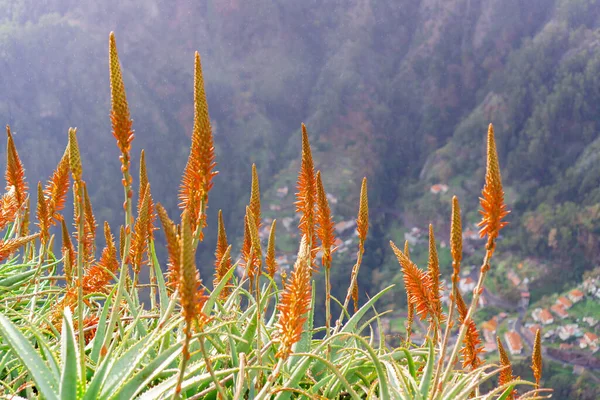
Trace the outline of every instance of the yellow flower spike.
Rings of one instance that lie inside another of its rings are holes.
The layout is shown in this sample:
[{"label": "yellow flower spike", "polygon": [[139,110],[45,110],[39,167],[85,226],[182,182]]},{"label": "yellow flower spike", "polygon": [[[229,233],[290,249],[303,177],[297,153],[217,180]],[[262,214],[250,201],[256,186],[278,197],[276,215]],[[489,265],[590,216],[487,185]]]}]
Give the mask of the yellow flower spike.
[{"label": "yellow flower spike", "polygon": [[9,125],[6,125],[7,139],[7,164],[5,176],[6,182],[6,190],[9,191],[12,185],[14,187],[16,200],[19,208],[23,203],[27,196],[28,185],[25,180],[25,171],[15,146],[11,131]]},{"label": "yellow flower spike", "polygon": [[361,249],[363,247],[365,242],[369,227],[369,213],[368,204],[367,181],[366,176],[362,181],[360,196],[360,204],[359,206],[358,217],[356,221],[357,225],[357,230],[359,237]]},{"label": "yellow flower spike", "polygon": [[251,192],[249,206],[251,211],[254,216],[254,220],[256,228],[260,230],[261,222],[261,212],[260,191],[259,180],[256,165],[252,163],[252,171]]},{"label": "yellow flower spike", "polygon": [[114,32],[111,32],[109,36],[109,64],[111,96],[111,111],[110,115],[113,129],[113,135],[124,158],[122,159],[123,167],[128,168],[131,145],[134,135],[132,128],[132,123],[124,85]]},{"label": "yellow flower spike", "polygon": [[432,289],[434,296],[438,297],[436,317],[439,322],[443,321],[444,317],[442,313],[442,307],[440,297],[440,279],[439,260],[437,252],[433,226],[431,223],[429,226],[429,250],[428,269],[428,273],[431,278],[432,282]]},{"label": "yellow flower spike", "polygon": [[270,230],[268,241],[267,249],[267,253],[265,258],[265,262],[267,269],[267,274],[272,278],[274,278],[276,273],[278,269],[278,264],[276,260],[275,249],[275,244],[276,236],[275,238],[276,230],[276,224],[277,220],[273,220]]},{"label": "yellow flower spike", "polygon": [[[260,269],[262,264],[262,250],[259,237],[257,228],[255,224],[249,222],[248,227],[250,235],[251,245],[252,250],[251,250],[253,262],[253,265],[249,265],[247,269],[250,277],[260,275],[261,271]],[[248,205],[246,208],[246,214],[248,221],[255,221],[255,217]]]},{"label": "yellow flower spike", "polygon": [[535,338],[532,355],[532,366],[531,366],[536,383],[536,387],[538,390],[540,386],[540,382],[542,374],[542,361],[541,338],[541,331],[539,328],[536,332]]},{"label": "yellow flower spike", "polygon": [[[218,214],[217,235],[217,243],[215,253],[215,275],[213,283],[215,287],[219,284],[223,277],[228,271],[232,264],[230,253],[231,246],[228,243],[226,232],[223,220],[222,210],[219,210]],[[220,295],[221,299],[226,299],[230,292],[230,288],[228,284],[222,291]]]},{"label": "yellow flower spike", "polygon": [[82,166],[80,153],[76,135],[77,129],[75,128],[69,128],[68,134],[69,136],[69,141],[68,145],[69,151],[69,161],[71,173],[73,177],[74,181],[79,182],[82,178]]},{"label": "yellow flower spike", "polygon": [[450,246],[452,258],[453,272],[452,279],[456,285],[457,284],[460,271],[460,264],[462,260],[462,233],[461,212],[459,202],[457,197],[453,195],[452,202],[451,223],[450,242]]}]

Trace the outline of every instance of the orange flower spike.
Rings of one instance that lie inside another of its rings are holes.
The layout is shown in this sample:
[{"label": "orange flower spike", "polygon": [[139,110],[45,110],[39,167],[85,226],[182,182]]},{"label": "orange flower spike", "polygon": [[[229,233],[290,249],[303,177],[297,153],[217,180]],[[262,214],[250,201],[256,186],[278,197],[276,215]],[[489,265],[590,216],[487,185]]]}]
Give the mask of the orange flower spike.
[{"label": "orange flower spike", "polygon": [[219,210],[218,214],[217,233],[217,243],[215,253],[215,266],[218,270],[218,268],[228,247],[228,241],[226,232],[223,220],[222,210]]},{"label": "orange flower spike", "polygon": [[206,208],[208,201],[208,194],[212,187],[212,179],[218,173],[213,170],[215,166],[214,144],[205,90],[199,53],[195,52],[194,85],[194,120],[191,149],[183,175],[179,191],[180,207],[183,211],[188,210],[191,218],[192,230],[195,231],[198,222],[205,226],[205,213],[198,207],[201,201]]},{"label": "orange flower spike", "polygon": [[409,302],[414,305],[417,314],[422,321],[428,316],[436,315],[437,310],[437,304],[440,298],[435,296],[432,289],[433,283],[431,277],[424,271],[418,268],[405,254],[400,251],[392,241],[389,242],[396,256],[404,274],[404,279],[405,287],[409,296]]},{"label": "orange flower spike", "polygon": [[309,311],[311,302],[311,284],[310,249],[305,235],[303,236],[300,247],[297,259],[290,277],[286,279],[280,302],[277,307],[279,311],[279,318],[276,324],[278,332],[275,342],[281,343],[276,356],[281,359],[287,359],[291,353],[293,345],[300,340],[303,330],[303,325],[306,320],[306,313]]},{"label": "orange flower spike", "polygon": [[247,214],[244,217],[244,233],[242,246],[241,251],[242,259],[247,268],[250,255],[250,250],[252,246],[251,239],[249,224]]},{"label": "orange flower spike", "polygon": [[73,278],[73,269],[76,264],[76,253],[69,233],[67,227],[65,220],[63,219],[61,222],[62,244],[61,249],[63,260],[64,271],[66,278],[67,285],[71,285]]},{"label": "orange flower spike", "polygon": [[[139,195],[137,209],[139,214],[143,204],[145,189],[149,187],[149,183],[145,159],[145,153],[142,149],[140,157],[139,185],[139,189],[138,191]],[[154,203],[150,191],[148,193],[150,197],[148,207],[148,226],[146,231],[148,240],[152,240],[154,236],[154,230],[156,229],[154,226],[154,222],[156,218]]]},{"label": "orange flower spike", "polygon": [[181,255],[180,242],[177,228],[173,222],[168,216],[167,212],[159,202],[157,205],[157,212],[165,233],[166,240],[169,259],[168,270],[167,275],[168,281],[167,285],[174,290],[177,289],[180,275]]},{"label": "orange flower spike", "polygon": [[254,216],[255,225],[258,231],[261,226],[261,212],[260,191],[259,180],[257,171],[255,163],[252,166],[252,175],[251,192],[249,206],[251,211]]},{"label": "orange flower spike", "polygon": [[[262,259],[262,250],[257,228],[255,224],[249,222],[248,227],[250,235],[251,245],[251,257],[253,261],[252,263],[248,262],[247,270],[249,271],[248,275],[251,277],[253,276],[260,275],[261,271]],[[247,206],[246,211],[247,221],[255,221],[255,218],[249,206]]]},{"label": "orange flower spike", "polygon": [[69,161],[69,152],[67,147],[56,168],[54,171],[52,176],[46,185],[44,192],[48,199],[48,203],[47,205],[49,213],[52,218],[52,225],[54,225],[63,219],[59,212],[64,208],[67,194],[69,190],[69,172],[70,168]]},{"label": "orange flower spike", "polygon": [[27,236],[23,236],[15,239],[11,239],[4,241],[0,240],[0,262],[5,260],[13,253],[19,248],[26,244],[30,242],[39,236],[39,233],[35,233],[37,234]]},{"label": "orange flower spike", "polygon": [[428,273],[431,278],[432,282],[432,289],[434,296],[438,296],[437,308],[438,308],[436,316],[439,321],[443,320],[443,318],[440,297],[440,279],[439,260],[436,247],[434,232],[432,224],[429,224],[429,250],[428,269]]},{"label": "orange flower spike", "polygon": [[[414,320],[414,306],[411,301],[409,292],[406,289],[407,301],[407,318],[405,323],[407,332],[407,336],[406,340],[409,342],[412,331],[412,327]],[[405,240],[404,247],[404,255],[410,260],[410,253],[409,244],[408,240]]]},{"label": "orange flower spike", "polygon": [[91,201],[88,192],[86,183],[82,182],[84,194],[84,207],[85,225],[86,235],[90,237],[88,239],[91,252],[94,253],[95,251],[95,243],[97,224],[93,211]]},{"label": "orange flower spike", "polygon": [[367,181],[366,176],[362,181],[360,196],[360,202],[358,214],[358,217],[356,221],[357,225],[357,230],[359,237],[359,241],[361,249],[364,247],[364,242],[365,242],[369,227],[369,213],[368,204]]},{"label": "orange flower spike", "polygon": [[540,382],[542,374],[542,361],[541,338],[541,332],[539,328],[536,332],[535,338],[532,355],[532,366],[531,366],[536,383],[536,387],[538,390],[540,386]]},{"label": "orange flower spike", "polygon": [[[227,273],[232,265],[231,254],[231,245],[229,245],[224,252],[222,257],[216,268],[215,277],[213,281],[214,288],[216,287]],[[232,285],[228,283],[223,288],[219,296],[222,300],[226,300],[230,293],[231,293]]]},{"label": "orange flower spike", "polygon": [[267,269],[267,274],[272,278],[274,278],[277,271],[279,267],[276,259],[275,250],[275,243],[276,237],[275,239],[276,227],[276,220],[273,220],[270,230],[268,241],[267,249],[267,253],[265,258],[265,262]]},{"label": "orange flower spike", "polygon": [[315,247],[316,243],[315,230],[315,212],[316,190],[316,181],[313,160],[306,126],[302,123],[302,148],[301,165],[298,177],[296,199],[296,212],[301,214],[299,225],[299,229],[302,234],[307,236],[311,249]]},{"label": "orange flower spike", "polygon": [[[496,338],[500,361],[500,365],[504,368],[499,374],[498,386],[502,386],[514,380],[512,373],[512,366],[507,354],[503,346],[501,339],[497,336]],[[513,391],[505,400],[514,400],[516,392],[517,391]]]},{"label": "orange flower spike", "polygon": [[480,200],[482,220],[478,225],[480,228],[480,237],[488,236],[488,250],[494,251],[494,242],[498,235],[500,230],[507,225],[507,222],[501,220],[509,213],[504,202],[504,193],[502,185],[501,176],[493,128],[491,123],[488,130],[487,149],[487,165],[486,170],[485,183]]},{"label": "orange flower spike", "polygon": [[456,291],[456,303],[459,316],[459,320],[461,324],[466,323],[467,326],[465,335],[463,341],[464,345],[460,352],[463,358],[463,368],[470,367],[472,370],[477,368],[483,364],[483,362],[478,355],[484,351],[481,345],[482,344],[476,325],[472,319],[465,321],[468,311],[468,309],[459,291]]},{"label": "orange flower spike", "polygon": [[112,279],[112,275],[117,272],[119,265],[116,256],[116,248],[113,235],[107,222],[104,222],[104,233],[106,245],[102,252],[101,257],[97,264],[94,265],[87,270],[83,278],[83,289],[85,294],[94,293],[106,293],[108,285]]},{"label": "orange flower spike", "polygon": [[37,212],[38,226],[40,230],[40,236],[42,243],[46,244],[49,238],[50,218],[49,213],[47,207],[46,199],[44,195],[41,182],[39,182],[37,194],[38,198],[37,205]]},{"label": "orange flower spike", "polygon": [[11,186],[14,186],[15,190],[15,197],[20,208],[27,196],[28,185],[25,180],[25,171],[15,146],[10,127],[6,124],[7,140],[7,164],[5,176],[6,182],[6,190],[9,191]]},{"label": "orange flower spike", "polygon": [[179,291],[180,289],[180,300],[182,309],[182,313],[188,327],[194,322],[197,324],[199,330],[201,330],[204,324],[208,319],[200,309],[206,300],[206,298],[201,287],[201,282],[195,262],[195,250],[192,243],[193,239],[193,233],[191,229],[191,223],[189,214],[184,212],[182,218],[180,245],[181,254],[180,258],[181,262]]},{"label": "orange flower spike", "polygon": [[452,201],[451,223],[450,242],[450,246],[452,258],[453,272],[452,279],[456,285],[457,284],[460,271],[460,264],[462,260],[462,234],[461,211],[457,196],[453,196]]},{"label": "orange flower spike", "polygon": [[134,137],[134,133],[132,129],[132,122],[128,105],[116,44],[114,32],[111,32],[109,36],[109,73],[111,92],[111,111],[110,115],[113,129],[112,133],[123,156],[122,163],[124,168],[128,169],[129,163],[129,155],[131,147],[131,143]]},{"label": "orange flower spike", "polygon": [[[0,219],[0,231],[8,224],[13,222],[16,218],[19,207],[16,197],[16,191],[14,186],[10,186],[10,189],[3,195],[1,200]],[[23,235],[27,233],[22,232]],[[27,204],[29,201],[27,199]]]},{"label": "orange flower spike", "polygon": [[143,255],[147,248],[148,236],[149,218],[151,197],[149,184],[147,184],[143,194],[143,199],[138,212],[138,217],[135,223],[132,243],[130,251],[130,256],[133,270],[137,273],[139,273],[143,262]]},{"label": "orange flower spike", "polygon": [[325,268],[330,268],[331,264],[331,249],[335,241],[334,230],[334,226],[329,205],[321,178],[320,170],[316,172],[317,193],[317,235],[321,243],[321,247],[323,254],[322,259],[322,263]]}]

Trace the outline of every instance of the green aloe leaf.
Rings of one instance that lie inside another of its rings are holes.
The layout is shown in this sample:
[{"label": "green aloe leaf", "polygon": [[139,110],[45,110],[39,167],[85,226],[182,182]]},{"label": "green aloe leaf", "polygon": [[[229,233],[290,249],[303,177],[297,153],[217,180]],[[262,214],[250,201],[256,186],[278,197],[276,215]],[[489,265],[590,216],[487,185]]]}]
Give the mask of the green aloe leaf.
[{"label": "green aloe leaf", "polygon": [[61,348],[62,366],[60,386],[60,397],[64,400],[69,400],[77,398],[77,389],[80,379],[78,375],[78,360],[79,356],[77,351],[76,340],[72,323],[72,317],[70,308],[66,307],[64,313],[61,337]]},{"label": "green aloe leaf", "polygon": [[33,346],[12,322],[5,316],[0,313],[0,334],[16,356],[18,357],[26,368],[33,379],[40,394],[46,399],[51,400],[59,400],[58,388],[58,384],[47,365],[42,359]]},{"label": "green aloe leaf", "polygon": [[427,398],[431,385],[432,378],[435,361],[435,357],[434,348],[432,341],[428,338],[427,343],[429,353],[423,375],[420,383],[419,390],[423,398]]}]

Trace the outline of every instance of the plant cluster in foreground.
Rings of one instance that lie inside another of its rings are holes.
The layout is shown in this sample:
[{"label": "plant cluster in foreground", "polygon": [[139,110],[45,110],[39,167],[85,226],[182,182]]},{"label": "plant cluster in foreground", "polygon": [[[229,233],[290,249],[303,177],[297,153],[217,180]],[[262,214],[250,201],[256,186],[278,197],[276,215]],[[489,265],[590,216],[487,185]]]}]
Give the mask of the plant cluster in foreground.
[{"label": "plant cluster in foreground", "polygon": [[[199,54],[195,55],[194,94],[194,121],[190,152],[178,193],[180,215],[172,216],[153,198],[142,151],[137,189],[134,184],[130,153],[134,134],[114,36],[111,32],[109,40],[112,127],[120,155],[124,201],[124,223],[117,230],[103,223],[105,246],[96,260],[97,227],[81,162],[76,129],[70,129],[68,146],[46,185],[38,182],[34,230],[25,173],[8,126],[6,192],[1,198],[0,227],[5,233],[0,243],[0,382],[5,398],[84,399],[199,399],[203,398],[234,399],[344,398],[361,399],[532,399],[546,396],[540,387],[542,356],[538,331],[532,365],[536,383],[527,382],[513,376],[509,360],[499,340],[500,365],[486,364],[481,357],[482,345],[472,318],[493,256],[499,231],[505,226],[506,211],[492,125],[488,133],[487,173],[481,200],[481,235],[487,237],[486,253],[471,303],[467,305],[456,288],[462,256],[461,218],[458,200],[453,198],[451,240],[453,267],[451,302],[447,309],[440,300],[441,281],[434,231],[430,227],[430,256],[427,269],[421,269],[411,261],[407,246],[402,250],[390,243],[403,271],[409,306],[407,339],[401,348],[390,348],[369,329],[380,321],[373,305],[392,288],[388,287],[362,305],[358,304],[358,280],[369,223],[367,180],[362,182],[357,220],[359,244],[345,299],[341,302],[330,295],[330,271],[335,239],[331,213],[320,171],[315,171],[307,129],[302,124],[302,153],[296,207],[301,216],[299,228],[302,237],[293,271],[279,273],[275,255],[276,221],[272,223],[266,250],[257,233],[262,225],[259,177],[253,165],[251,193],[244,220],[245,231],[240,260],[234,261],[220,210],[214,276],[201,278],[195,263],[195,250],[203,238],[209,194],[216,174],[213,140]],[[166,275],[156,257],[154,232],[160,227],[165,235],[168,254]],[[314,327],[315,290],[325,290],[326,326]],[[410,342],[411,324],[415,316],[430,324],[425,343]],[[67,217],[62,214],[69,190],[74,196],[73,235],[69,231]],[[140,302],[140,290],[150,287],[149,309]],[[479,386],[490,379],[498,382],[493,390],[483,393]],[[330,301],[339,303],[342,313],[332,321]],[[325,273],[325,288],[316,287],[313,274]],[[142,284],[138,278],[142,272],[150,274],[150,284]],[[52,253],[54,241],[60,240],[61,255]],[[51,235],[52,226],[60,227],[61,239]],[[244,271],[241,277],[233,273],[239,268]]]}]

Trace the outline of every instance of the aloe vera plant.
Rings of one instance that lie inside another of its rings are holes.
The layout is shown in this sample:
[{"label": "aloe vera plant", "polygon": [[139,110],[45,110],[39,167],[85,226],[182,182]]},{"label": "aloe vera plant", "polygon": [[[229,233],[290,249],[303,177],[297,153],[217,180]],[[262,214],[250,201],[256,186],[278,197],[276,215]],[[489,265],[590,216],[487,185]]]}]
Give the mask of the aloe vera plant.
[{"label": "aloe vera plant", "polygon": [[[181,215],[174,219],[152,197],[143,152],[140,163],[138,203],[134,211],[132,167],[130,156],[133,131],[115,40],[111,32],[109,46],[113,133],[120,154],[124,200],[124,222],[117,245],[109,224],[104,224],[105,247],[95,261],[96,222],[87,190],[75,129],[69,129],[69,145],[44,190],[39,183],[36,218],[39,232],[29,234],[30,212],[24,170],[8,128],[7,192],[2,198],[0,226],[6,232],[0,244],[0,381],[5,397],[52,399],[174,399],[229,398],[280,399],[302,398],[403,399],[515,399],[515,386],[532,388],[520,398],[542,398],[546,392],[538,386],[541,374],[541,351],[538,343],[533,362],[536,384],[513,377],[507,355],[501,354],[501,365],[486,364],[478,357],[481,350],[472,318],[506,213],[492,125],[488,131],[488,170],[482,198],[482,236],[487,236],[486,254],[471,305],[467,307],[456,287],[462,253],[459,200],[453,199],[451,246],[454,270],[452,300],[447,310],[441,302],[436,242],[430,229],[430,261],[427,271],[419,268],[405,251],[391,244],[404,273],[409,306],[420,319],[430,323],[425,343],[406,342],[392,349],[373,328],[382,333],[376,302],[395,288],[389,286],[360,305],[358,301],[358,279],[369,225],[367,181],[363,180],[357,217],[359,244],[346,298],[341,302],[330,295],[329,269],[335,252],[333,223],[320,171],[315,172],[307,128],[302,124],[302,163],[298,179],[297,210],[301,213],[298,257],[290,274],[282,276],[275,261],[275,220],[272,224],[266,252],[257,232],[262,223],[258,174],[253,166],[251,194],[245,217],[246,230],[239,260],[232,260],[232,247],[228,242],[220,211],[214,282],[200,276],[195,264],[195,252],[203,238],[216,160],[199,54],[195,53],[194,120],[190,153],[178,195]],[[69,172],[73,182],[75,235],[70,235],[61,212],[70,186]],[[316,291],[326,291],[326,326],[315,327]],[[158,260],[154,233],[157,215],[165,235],[168,260]],[[142,303],[139,273],[148,267],[151,291],[149,306]],[[53,254],[51,226],[61,224],[61,256]],[[325,289],[315,284],[319,249],[326,276]],[[330,301],[339,303],[342,313],[332,325]],[[490,392],[481,393],[481,383],[502,378]],[[459,323],[454,327],[456,312]]]}]

